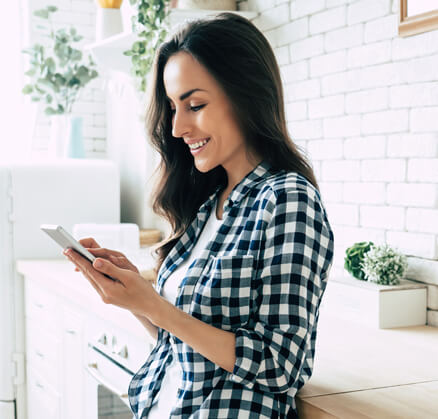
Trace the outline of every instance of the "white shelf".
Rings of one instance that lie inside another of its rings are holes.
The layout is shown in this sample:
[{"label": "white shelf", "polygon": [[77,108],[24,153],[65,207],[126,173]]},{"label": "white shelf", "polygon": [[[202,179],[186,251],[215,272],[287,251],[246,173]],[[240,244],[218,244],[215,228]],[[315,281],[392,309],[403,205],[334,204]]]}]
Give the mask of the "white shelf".
[{"label": "white shelf", "polygon": [[[123,55],[123,52],[129,50],[134,42],[138,39],[137,35],[129,31],[127,31],[87,45],[83,47],[84,51],[90,52],[97,64],[106,69],[130,74],[131,68],[131,57]],[[171,28],[187,20],[216,15],[225,11],[219,10],[198,10],[172,9],[169,15],[169,20]],[[254,19],[258,13],[249,11],[227,11],[238,14],[245,17],[250,20]]]}]

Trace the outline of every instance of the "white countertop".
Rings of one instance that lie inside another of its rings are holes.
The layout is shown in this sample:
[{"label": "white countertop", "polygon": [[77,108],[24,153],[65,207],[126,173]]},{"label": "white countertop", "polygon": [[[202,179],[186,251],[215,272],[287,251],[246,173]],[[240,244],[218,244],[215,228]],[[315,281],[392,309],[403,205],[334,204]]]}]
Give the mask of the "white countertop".
[{"label": "white countertop", "polygon": [[38,281],[39,285],[48,289],[63,298],[65,298],[80,307],[85,311],[90,311],[105,320],[114,323],[114,325],[122,328],[140,338],[149,340],[149,336],[141,323],[136,319],[132,313],[125,309],[109,304],[105,304],[96,291],[81,272],[75,272],[75,266],[68,260],[58,260],[60,259],[40,260],[17,260],[16,270],[30,280]]}]

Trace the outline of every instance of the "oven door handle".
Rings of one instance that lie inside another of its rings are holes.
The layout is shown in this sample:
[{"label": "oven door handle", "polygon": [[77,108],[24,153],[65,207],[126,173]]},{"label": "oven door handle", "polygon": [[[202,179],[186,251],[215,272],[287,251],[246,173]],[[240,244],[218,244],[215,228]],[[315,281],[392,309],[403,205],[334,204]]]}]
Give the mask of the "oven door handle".
[{"label": "oven door handle", "polygon": [[129,395],[125,393],[121,393],[98,373],[98,367],[97,363],[92,363],[87,365],[86,369],[91,376],[98,382],[104,386],[109,390],[118,396],[123,402],[129,406],[128,396]]}]

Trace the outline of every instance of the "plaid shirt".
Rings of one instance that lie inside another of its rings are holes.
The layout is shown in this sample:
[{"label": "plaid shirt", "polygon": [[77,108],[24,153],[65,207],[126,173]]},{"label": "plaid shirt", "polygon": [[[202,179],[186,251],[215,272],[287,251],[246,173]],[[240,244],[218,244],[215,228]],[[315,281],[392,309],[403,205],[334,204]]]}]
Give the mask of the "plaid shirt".
[{"label": "plaid shirt", "polygon": [[[236,344],[235,351],[236,361],[232,374],[206,358],[166,330],[158,328],[158,340],[145,363],[133,377],[128,390],[130,404],[135,418],[146,418],[150,407],[155,403],[166,368],[176,355],[183,372],[177,395],[178,400],[171,412],[170,418],[297,418],[295,395],[312,374],[319,307],[332,263],[334,238],[320,195],[310,182],[295,172],[275,171],[263,160],[235,186],[224,206],[223,221],[218,231],[198,258],[192,262],[178,290],[176,307],[215,327],[235,333]],[[166,279],[189,255],[218,198],[219,188],[200,207],[197,216],[164,260],[157,277],[157,292],[161,290]]]}]

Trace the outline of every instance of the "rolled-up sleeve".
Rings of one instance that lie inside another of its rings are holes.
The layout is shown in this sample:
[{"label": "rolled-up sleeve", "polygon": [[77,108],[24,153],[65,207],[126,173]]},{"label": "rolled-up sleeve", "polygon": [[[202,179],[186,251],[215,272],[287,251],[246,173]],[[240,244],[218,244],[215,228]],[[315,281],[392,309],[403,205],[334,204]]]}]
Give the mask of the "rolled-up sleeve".
[{"label": "rolled-up sleeve", "polygon": [[333,234],[317,192],[303,190],[274,192],[265,206],[265,240],[260,252],[261,256],[254,280],[257,291],[252,316],[253,320],[251,328],[240,328],[235,331],[236,345],[235,350],[236,360],[231,379],[252,389],[256,383],[261,390],[276,393],[282,393],[295,385],[300,376],[306,357],[313,357],[310,342],[314,333],[320,301],[326,285],[326,277],[331,266],[333,255]]}]

